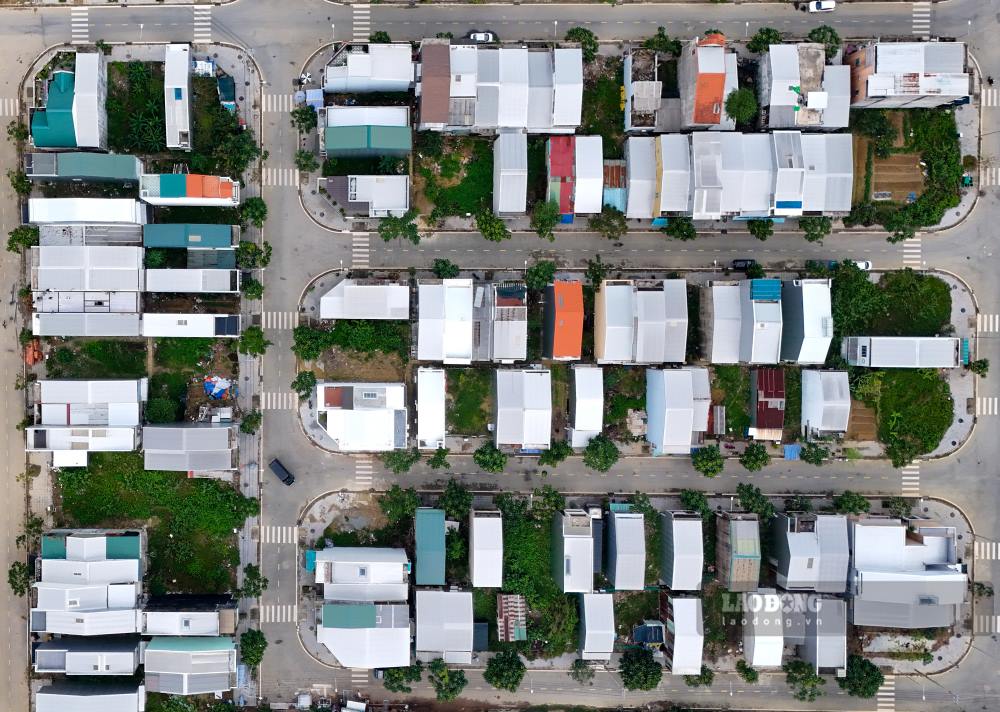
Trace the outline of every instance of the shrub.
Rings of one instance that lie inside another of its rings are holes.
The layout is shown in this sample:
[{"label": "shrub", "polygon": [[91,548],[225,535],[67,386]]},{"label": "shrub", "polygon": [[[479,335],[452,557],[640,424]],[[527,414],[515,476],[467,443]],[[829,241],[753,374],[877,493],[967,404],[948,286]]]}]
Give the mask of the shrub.
[{"label": "shrub", "polygon": [[793,696],[796,700],[810,702],[814,701],[823,694],[822,687],[825,683],[825,679],[818,675],[811,663],[801,660],[793,660],[783,664],[782,668],[786,675],[786,681],[792,689]]},{"label": "shrub", "polygon": [[725,110],[726,114],[739,124],[747,124],[753,121],[757,114],[758,110],[758,105],[756,97],[753,91],[747,88],[741,88],[730,92],[725,101]]},{"label": "shrub", "polygon": [[485,239],[494,242],[500,242],[511,238],[511,233],[502,219],[498,217],[488,208],[483,208],[475,215],[476,228]]},{"label": "shrub", "polygon": [[664,27],[660,26],[654,36],[646,39],[643,44],[644,48],[651,49],[676,56],[680,56],[682,49],[682,45],[679,39],[673,39],[668,36]]},{"label": "shrub", "polygon": [[392,42],[390,35],[385,31],[376,31],[371,34],[369,38],[369,42],[373,44],[388,44]]},{"label": "shrub", "polygon": [[449,701],[457,698],[468,683],[464,671],[449,669],[441,658],[437,658],[428,665],[429,673],[429,681],[435,690],[437,699],[441,701]]},{"label": "shrub", "polygon": [[172,423],[176,421],[177,404],[172,401],[165,398],[150,398],[145,409],[145,414],[146,420],[150,423]]},{"label": "shrub", "polygon": [[619,666],[619,671],[622,681],[623,687],[628,690],[642,690],[646,691],[656,689],[662,678],[663,667],[653,658],[652,651],[642,648],[628,648],[622,656]]},{"label": "shrub", "polygon": [[560,218],[559,204],[554,201],[540,201],[535,203],[532,209],[530,224],[532,229],[536,232],[541,239],[545,239],[551,242],[555,240],[554,229],[558,223]]},{"label": "shrub", "polygon": [[759,488],[749,483],[744,482],[737,485],[737,495],[741,508],[748,512],[756,513],[759,519],[762,523],[766,523],[775,516],[775,509],[769,498],[763,494]]},{"label": "shrub", "polygon": [[390,215],[381,219],[378,229],[379,234],[384,241],[388,242],[394,239],[406,239],[415,244],[419,244],[420,238],[418,227],[415,221],[417,214],[417,210],[412,208],[400,217]]},{"label": "shrub", "polygon": [[250,629],[241,634],[239,644],[241,657],[244,663],[251,667],[256,667],[262,662],[265,651],[268,645],[266,638],[260,630]]},{"label": "shrub", "polygon": [[29,196],[32,190],[32,183],[25,173],[22,171],[11,169],[6,172],[12,188],[17,195],[21,197],[25,197]]},{"label": "shrub", "polygon": [[269,580],[263,576],[259,567],[253,564],[248,564],[244,567],[243,576],[243,584],[234,592],[237,598],[259,598],[269,585]]},{"label": "shrub", "polygon": [[582,56],[585,63],[593,62],[597,56],[599,48],[599,44],[595,33],[584,27],[572,27],[566,34],[564,39],[568,42],[575,42],[581,45]]},{"label": "shrub", "polygon": [[252,269],[263,268],[269,265],[272,253],[272,246],[266,241],[260,246],[253,242],[249,241],[242,241],[237,244],[236,251],[236,265],[242,269]]},{"label": "shrub", "polygon": [[438,469],[442,468],[447,469],[451,469],[451,466],[447,458],[450,452],[450,448],[439,447],[429,459],[427,464],[433,469]]},{"label": "shrub", "polygon": [[291,117],[293,125],[301,132],[307,132],[317,127],[318,119],[317,113],[314,107],[310,105],[303,105],[297,107],[291,111]]},{"label": "shrub", "polygon": [[441,258],[435,258],[432,268],[432,272],[439,279],[457,278],[460,272],[460,268],[449,260]]},{"label": "shrub", "polygon": [[7,126],[7,135],[8,141],[13,141],[17,143],[21,143],[25,141],[29,138],[30,134],[29,128],[23,123],[16,120],[11,120]]},{"label": "shrub", "polygon": [[770,464],[771,458],[765,445],[756,441],[747,445],[744,451],[739,458],[740,462],[748,471],[753,472],[759,471]]},{"label": "shrub", "polygon": [[582,685],[587,684],[593,684],[592,681],[595,676],[595,671],[585,659],[575,659],[570,669],[569,675],[573,680]]},{"label": "shrub", "polygon": [[593,215],[588,218],[588,226],[590,230],[596,232],[613,241],[617,241],[628,232],[627,220],[623,212],[612,206],[605,205],[599,214]]},{"label": "shrub", "polygon": [[989,360],[984,358],[971,361],[968,365],[968,369],[975,374],[981,377],[986,377],[989,370]]},{"label": "shrub", "polygon": [[486,472],[493,473],[501,473],[505,469],[507,461],[507,455],[501,452],[491,443],[486,443],[478,448],[473,454],[473,459],[476,465]]},{"label": "shrub", "polygon": [[711,516],[712,512],[705,493],[695,490],[686,489],[681,491],[679,496],[681,503],[685,510],[694,511],[700,513],[703,518]]},{"label": "shrub", "polygon": [[826,459],[830,457],[830,450],[826,447],[810,442],[804,445],[801,451],[800,457],[805,462],[812,465],[821,466]]},{"label": "shrub", "polygon": [[704,665],[703,665],[699,674],[697,675],[688,675],[684,676],[685,685],[686,684],[691,687],[707,686],[711,686],[714,681],[714,673],[711,669]]},{"label": "shrub", "polygon": [[609,438],[603,434],[599,434],[590,440],[584,451],[583,461],[586,466],[601,472],[607,472],[616,464],[620,457],[620,452],[616,444]]},{"label": "shrub", "polygon": [[705,476],[711,478],[715,477],[723,471],[725,461],[718,446],[703,446],[696,450],[692,455],[692,467]]},{"label": "shrub", "polygon": [[736,668],[737,673],[743,680],[749,684],[754,684],[758,682],[759,678],[759,674],[757,670],[748,664],[745,660],[742,659],[737,661]]},{"label": "shrub", "polygon": [[252,410],[244,415],[240,424],[240,431],[245,434],[253,434],[258,431],[262,423],[263,416],[261,411],[257,410]]},{"label": "shrub", "polygon": [[415,664],[403,667],[389,668],[385,669],[382,682],[385,689],[391,692],[402,693],[409,693],[413,691],[409,684],[420,682],[422,678],[423,666],[422,662],[418,660]]},{"label": "shrub", "polygon": [[857,655],[849,655],[847,663],[846,676],[838,681],[839,686],[853,696],[864,698],[874,698],[884,682],[884,676],[880,669],[869,660]]},{"label": "shrub", "polygon": [[516,651],[508,648],[497,653],[490,658],[483,674],[484,680],[495,688],[512,692],[516,692],[526,672],[526,666]]},{"label": "shrub", "polygon": [[26,563],[22,561],[14,561],[10,566],[8,572],[8,583],[13,593],[19,597],[23,597],[27,594],[33,580],[33,576],[31,571]]},{"label": "shrub", "polygon": [[556,269],[555,262],[544,260],[536,263],[526,270],[525,275],[525,283],[528,289],[537,290],[543,290],[552,282]]},{"label": "shrub", "polygon": [[420,454],[418,449],[414,447],[410,450],[394,450],[382,453],[380,456],[385,466],[397,475],[402,474],[410,470],[412,466],[420,461]]}]

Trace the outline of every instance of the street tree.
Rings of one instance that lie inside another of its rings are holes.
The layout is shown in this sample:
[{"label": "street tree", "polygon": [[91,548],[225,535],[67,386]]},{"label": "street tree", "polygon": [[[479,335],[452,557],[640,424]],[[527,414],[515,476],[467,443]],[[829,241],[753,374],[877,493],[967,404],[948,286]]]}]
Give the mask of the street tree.
[{"label": "street tree", "polygon": [[759,675],[758,671],[747,663],[745,659],[739,659],[736,664],[736,669],[737,673],[743,680],[749,684],[753,684],[757,683],[759,679]]},{"label": "street tree", "polygon": [[240,431],[245,434],[251,435],[257,432],[261,426],[263,417],[262,412],[258,410],[252,410],[244,414],[240,424]]},{"label": "street tree", "polygon": [[748,444],[739,459],[741,464],[749,471],[754,472],[758,471],[770,464],[771,458],[764,443],[754,442]]},{"label": "street tree", "polygon": [[483,207],[476,215],[475,220],[477,229],[483,237],[487,240],[495,242],[500,242],[511,238],[511,234],[504,221],[493,213],[491,209]]},{"label": "street tree", "polygon": [[493,473],[501,473],[505,469],[507,462],[507,455],[498,450],[492,443],[486,443],[479,447],[473,454],[473,460],[477,466],[486,472]]},{"label": "street tree", "polygon": [[271,342],[265,338],[263,330],[258,326],[250,326],[245,329],[238,342],[238,351],[243,354],[260,356],[264,354]]},{"label": "street tree", "polygon": [[588,259],[585,274],[588,282],[595,291],[599,291],[602,282],[610,271],[610,266],[604,264],[601,258],[600,253],[593,259]]},{"label": "street tree", "polygon": [[429,675],[429,681],[435,690],[438,701],[449,701],[457,698],[468,684],[464,671],[460,670],[449,669],[441,658],[437,658],[428,665]]},{"label": "street tree", "polygon": [[253,224],[256,228],[261,228],[268,215],[267,205],[261,197],[253,196],[245,199],[240,210],[241,220]]},{"label": "street tree", "polygon": [[291,389],[297,393],[300,400],[306,400],[311,396],[318,382],[315,372],[311,370],[298,372],[290,385]]},{"label": "street tree", "polygon": [[743,87],[730,92],[725,101],[725,113],[738,124],[748,124],[753,121],[757,114],[758,110],[758,103],[754,93],[751,89]]},{"label": "street tree", "polygon": [[642,47],[677,56],[681,55],[682,45],[679,39],[668,37],[666,30],[663,26],[659,26],[655,35],[645,40]]},{"label": "street tree", "polygon": [[821,242],[832,230],[832,221],[830,217],[826,216],[805,216],[799,218],[799,226],[803,233],[803,238],[810,242]]},{"label": "street tree", "polygon": [[553,261],[546,260],[542,260],[529,267],[525,272],[525,283],[528,289],[541,291],[546,288],[552,281],[557,268]]},{"label": "street tree", "polygon": [[294,157],[294,163],[297,169],[306,173],[312,172],[318,170],[320,166],[318,159],[312,151],[302,149],[298,149]]},{"label": "street tree", "polygon": [[752,236],[761,241],[765,241],[774,234],[773,222],[770,220],[752,219],[747,222],[748,230]]},{"label": "street tree", "polygon": [[269,585],[269,580],[263,576],[259,566],[252,564],[248,564],[244,567],[243,574],[243,584],[235,591],[237,598],[259,598]]},{"label": "street tree", "polygon": [[587,660],[577,658],[572,664],[568,675],[575,681],[581,685],[593,685],[592,681],[595,676],[595,672]]},{"label": "street tree", "polygon": [[782,33],[774,28],[768,27],[762,27],[756,31],[747,44],[747,49],[751,52],[757,54],[761,54],[769,50],[770,45],[782,43]]},{"label": "street tree", "polygon": [[812,664],[803,660],[793,660],[783,664],[782,668],[786,675],[786,682],[792,690],[793,697],[798,701],[811,702],[823,695],[822,687],[825,683],[825,679],[817,674]]},{"label": "street tree", "polygon": [[381,219],[378,228],[379,234],[386,243],[394,239],[406,239],[415,245],[420,243],[418,227],[415,221],[418,214],[416,208],[411,208],[402,216],[389,215]]},{"label": "street tree", "polygon": [[30,587],[33,578],[32,573],[26,562],[20,561],[14,561],[10,566],[8,572],[8,582],[11,589],[14,594],[19,597],[24,597],[27,593]]},{"label": "street tree", "polygon": [[390,44],[392,41],[390,35],[385,31],[380,30],[372,33],[369,37],[369,42],[372,44]]},{"label": "street tree", "polygon": [[235,255],[237,266],[243,269],[254,269],[268,267],[272,253],[272,249],[271,244],[265,241],[259,247],[255,242],[249,241],[242,241],[237,244]]},{"label": "street tree", "polygon": [[711,686],[714,681],[714,673],[709,667],[702,665],[700,673],[696,675],[688,675],[684,676],[685,684],[690,687]]},{"label": "street tree", "polygon": [[766,523],[775,516],[775,508],[767,496],[765,496],[759,488],[749,483],[739,483],[737,486],[737,495],[740,506],[743,510],[757,514],[759,519],[762,523]]},{"label": "street tree", "polygon": [[689,217],[670,217],[667,224],[660,230],[670,237],[683,241],[688,241],[693,240],[698,236],[693,222]]},{"label": "street tree", "polygon": [[863,495],[846,489],[843,493],[833,497],[832,502],[834,508],[838,513],[845,514],[860,514],[867,513],[870,509],[870,502]]},{"label": "street tree", "polygon": [[551,444],[549,449],[542,452],[539,458],[539,465],[543,467],[555,467],[565,460],[572,452],[572,447],[564,440],[554,440]]},{"label": "street tree", "polygon": [[587,28],[583,27],[572,27],[566,34],[564,39],[568,42],[580,43],[583,61],[587,63],[593,62],[596,58],[599,50],[599,45],[597,37],[594,32]]},{"label": "street tree", "polygon": [[251,667],[256,667],[262,662],[265,651],[268,645],[266,638],[260,630],[254,629],[250,629],[241,634],[239,643],[240,655],[244,663]]},{"label": "street tree", "polygon": [[620,457],[620,452],[618,447],[610,438],[603,434],[599,434],[590,440],[584,450],[583,461],[586,466],[601,472],[607,472],[616,464]]},{"label": "street tree", "polygon": [[819,43],[824,45],[827,58],[831,58],[839,51],[841,44],[841,38],[834,28],[827,25],[822,25],[811,30],[806,37],[812,42]]},{"label": "street tree", "polygon": [[31,225],[21,225],[8,232],[7,251],[14,253],[23,253],[24,250],[39,244],[39,227]]},{"label": "street tree", "polygon": [[317,127],[318,117],[316,109],[310,105],[299,105],[291,111],[291,121],[298,131],[305,133]]},{"label": "street tree", "polygon": [[884,675],[878,667],[868,659],[858,655],[849,655],[847,663],[846,676],[838,681],[839,686],[849,694],[856,697],[865,698],[874,698],[884,682]]},{"label": "street tree", "polygon": [[588,219],[588,225],[589,229],[602,235],[606,238],[613,241],[619,241],[627,232],[627,220],[623,212],[613,206],[605,205],[599,214],[592,215]]},{"label": "street tree", "polygon": [[264,293],[264,285],[258,280],[252,277],[243,280],[241,284],[241,291],[244,297],[251,300],[257,300],[261,299]]},{"label": "street tree", "polygon": [[383,464],[395,474],[403,474],[409,471],[413,465],[420,461],[420,454],[418,449],[415,447],[409,450],[403,449],[387,451],[380,454]]},{"label": "street tree", "polygon": [[554,233],[554,229],[558,223],[560,218],[559,204],[554,201],[539,201],[533,205],[530,222],[531,228],[536,231],[540,238],[553,242],[555,238]]},{"label": "street tree", "polygon": [[423,663],[418,660],[415,664],[403,667],[387,668],[384,670],[384,674],[382,682],[385,689],[391,692],[402,693],[411,693],[413,688],[409,685],[422,681]]},{"label": "street tree", "polygon": [[699,472],[705,476],[711,478],[715,477],[723,471],[724,467],[725,461],[717,445],[699,447],[692,455],[692,466]]},{"label": "street tree", "polygon": [[450,452],[450,449],[445,447],[438,447],[433,454],[428,460],[427,464],[433,469],[451,469],[451,466],[447,458]]},{"label": "street tree", "polygon": [[619,671],[622,681],[623,687],[628,690],[641,690],[646,691],[655,689],[659,684],[662,678],[663,667],[654,658],[652,652],[645,648],[628,648],[622,656],[619,666]]},{"label": "street tree", "polygon": [[984,358],[971,361],[968,365],[968,369],[973,373],[984,378],[987,376],[989,369],[989,359]]},{"label": "street tree", "polygon": [[438,506],[446,512],[447,518],[458,521],[464,521],[468,516],[472,504],[473,496],[469,489],[454,478],[449,480],[443,492],[438,501]]},{"label": "street tree", "polygon": [[801,450],[800,456],[803,461],[809,464],[820,466],[830,457],[831,452],[827,447],[811,442],[804,444]]},{"label": "street tree", "polygon": [[784,507],[786,512],[811,512],[813,508],[813,504],[811,499],[804,495],[798,494],[784,500]]},{"label": "street tree", "polygon": [[11,169],[6,172],[12,188],[17,195],[21,197],[26,197],[30,195],[32,190],[32,183],[25,173],[22,171]]},{"label": "street tree", "polygon": [[301,325],[293,328],[293,339],[292,352],[301,359],[305,361],[312,361],[316,359],[325,351],[334,345],[334,336],[332,330],[315,328],[305,325]]},{"label": "street tree", "polygon": [[22,122],[15,120],[11,120],[7,126],[7,135],[8,141],[12,141],[18,144],[25,142],[30,137],[30,132],[27,126]]},{"label": "street tree", "polygon": [[910,517],[912,513],[913,502],[905,498],[898,496],[894,496],[883,500],[882,504],[883,508],[893,517],[898,518]]},{"label": "street tree", "polygon": [[497,689],[506,690],[510,692],[516,692],[520,685],[526,671],[526,667],[522,659],[514,649],[507,648],[493,655],[488,662],[483,675],[484,680]]},{"label": "street tree", "polygon": [[712,511],[705,493],[697,490],[686,489],[681,491],[680,496],[680,500],[682,505],[685,510],[694,511],[698,512],[704,519],[712,515]]},{"label": "street tree", "polygon": [[419,496],[413,488],[404,489],[397,484],[393,484],[386,492],[378,497],[378,503],[389,524],[394,525],[405,519],[412,519],[416,510],[421,504]]},{"label": "street tree", "polygon": [[759,263],[755,262],[748,266],[745,271],[745,275],[747,279],[759,279],[765,277],[765,272],[763,266]]},{"label": "street tree", "polygon": [[432,272],[438,279],[449,279],[458,277],[460,272],[460,268],[448,259],[442,258],[435,258],[432,268]]}]

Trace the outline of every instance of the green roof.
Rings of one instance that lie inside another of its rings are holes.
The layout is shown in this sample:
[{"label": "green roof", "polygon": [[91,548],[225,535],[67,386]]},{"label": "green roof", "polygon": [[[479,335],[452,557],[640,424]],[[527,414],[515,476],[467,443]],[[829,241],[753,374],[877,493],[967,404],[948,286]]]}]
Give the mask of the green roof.
[{"label": "green roof", "polygon": [[194,636],[192,637],[153,637],[147,645],[147,650],[196,652],[226,650],[231,650],[235,648],[234,640],[230,637],[222,636]]},{"label": "green roof", "polygon": [[186,174],[159,174],[159,195],[165,198],[186,197],[187,178]]},{"label": "green roof", "polygon": [[188,248],[192,247],[211,248],[228,248],[232,246],[232,226],[216,224],[145,224],[143,228],[143,241],[144,247],[175,248]]},{"label": "green roof", "polygon": [[59,535],[44,535],[41,539],[41,554],[43,559],[66,559],[66,543],[65,536]]},{"label": "green roof", "polygon": [[355,629],[374,628],[376,624],[376,610],[374,604],[325,604],[322,610],[322,627],[327,628]]},{"label": "green roof", "polygon": [[95,178],[137,181],[139,176],[136,158],[130,155],[123,155],[82,152],[68,152],[57,154],[57,175],[66,178]]},{"label": "green roof", "polygon": [[445,585],[445,514],[443,510],[427,508],[417,508],[415,516],[416,555],[416,585]]},{"label": "green roof", "polygon": [[338,127],[327,127],[324,132],[324,140],[327,151],[343,149],[365,149],[369,147],[368,134],[368,126],[340,126]]},{"label": "green roof", "polygon": [[384,150],[410,151],[412,147],[412,134],[409,127],[399,126],[369,126],[370,146],[375,149]]},{"label": "green roof", "polygon": [[141,555],[140,537],[137,533],[136,534],[120,535],[108,536],[106,539],[106,559],[139,559]]},{"label": "green roof", "polygon": [[327,127],[324,131],[324,144],[327,152],[364,152],[402,154],[409,153],[412,148],[412,132],[408,126],[383,126],[359,125],[357,126],[345,126]]},{"label": "green roof", "polygon": [[33,112],[31,119],[31,134],[35,146],[43,148],[65,148],[76,147],[75,127],[72,114],[75,88],[75,74],[67,71],[57,71],[49,83],[46,108]]}]

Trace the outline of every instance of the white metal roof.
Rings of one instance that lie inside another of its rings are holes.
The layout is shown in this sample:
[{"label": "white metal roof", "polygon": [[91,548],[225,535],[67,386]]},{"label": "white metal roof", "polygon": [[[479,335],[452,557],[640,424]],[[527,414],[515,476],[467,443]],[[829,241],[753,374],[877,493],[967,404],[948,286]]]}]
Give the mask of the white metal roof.
[{"label": "white metal roof", "polygon": [[[322,383],[317,386],[317,412],[325,416],[325,430],[337,443],[340,451],[369,452],[386,451],[405,446],[406,412],[405,385],[400,383]],[[352,402],[336,406],[326,406],[326,394],[329,389],[338,389],[351,388]]]},{"label": "white metal roof", "polygon": [[658,179],[656,172],[655,139],[651,137],[629,137],[626,146],[627,170],[627,191],[626,218],[648,219],[653,217],[652,213],[655,190]]},{"label": "white metal roof", "polygon": [[446,432],[446,375],[443,369],[422,367],[417,370],[417,397],[416,402],[418,447],[426,449],[433,449],[444,447]]},{"label": "white metal roof", "polygon": [[[186,44],[169,44],[165,49],[164,72],[164,92],[166,131],[166,143],[168,148],[175,147],[191,148],[192,138],[190,134],[191,113],[190,106],[190,46]],[[180,135],[187,132],[186,140]]]},{"label": "white metal roof", "polygon": [[[831,294],[831,281],[827,279],[807,279],[799,281],[802,316],[802,342],[796,361],[800,364],[821,364],[825,363],[833,335],[833,324]],[[782,299],[788,298],[783,291]]]},{"label": "white metal roof", "polygon": [[824,73],[822,87],[828,98],[826,107],[823,111],[822,124],[824,128],[843,128],[848,126],[849,120],[851,93],[850,65],[832,65],[824,67]]},{"label": "white metal roof", "polygon": [[195,424],[157,425],[143,426],[144,466],[149,470],[194,472],[235,469],[234,457],[235,439],[233,427],[225,424]]},{"label": "white metal roof", "polygon": [[496,214],[524,213],[526,209],[527,183],[527,135],[521,132],[500,132],[494,144],[493,208]]},{"label": "white metal roof", "polygon": [[694,416],[693,425],[693,432],[707,432],[708,428],[709,413],[711,405],[711,387],[708,369],[704,367],[685,367],[681,369],[690,372],[692,377],[693,407]]},{"label": "white metal roof", "polygon": [[39,380],[39,394],[37,402],[41,410],[41,425],[107,425],[117,427],[131,427],[139,424],[139,404],[147,398],[147,379],[127,380]]},{"label": "white metal roof", "polygon": [[699,674],[701,670],[704,639],[704,632],[702,610],[702,602],[700,598],[673,597],[671,601],[673,612],[673,620],[668,624],[671,628],[674,640],[670,672],[675,675]]},{"label": "white metal roof", "polygon": [[408,91],[414,82],[414,63],[412,59],[412,49],[409,43],[350,45],[345,51],[347,59],[335,65],[328,65],[325,71],[324,90],[328,92],[373,92],[377,91],[394,92]]},{"label": "white metal roof", "polygon": [[713,312],[711,363],[738,363],[740,359],[740,342],[742,318],[741,313],[740,288],[738,284],[713,284],[711,288]]},{"label": "white metal roof", "polygon": [[660,155],[662,171],[659,180],[660,211],[686,213],[690,210],[691,176],[691,150],[688,136],[681,134],[661,134],[656,137],[658,151]]},{"label": "white metal roof", "polygon": [[470,574],[473,588],[498,588],[502,587],[503,561],[503,534],[502,519],[499,512],[478,512],[474,510],[470,513]]},{"label": "white metal roof", "polygon": [[784,646],[784,622],[781,599],[773,589],[744,593],[744,646],[747,662],[750,666],[770,668],[781,666]]},{"label": "white metal roof", "polygon": [[416,652],[438,653],[448,662],[459,664],[469,664],[471,660],[473,637],[473,619],[472,592],[465,592],[426,590],[416,590]]},{"label": "white metal roof", "polygon": [[317,641],[326,646],[342,666],[354,669],[367,669],[401,667],[410,665],[410,622],[408,605],[376,605],[377,623],[375,627],[358,628],[354,627],[335,628],[318,625],[316,631]]},{"label": "white metal roof", "polygon": [[664,527],[669,527],[669,536],[672,543],[672,558],[665,563],[671,569],[670,589],[676,591],[700,590],[702,582],[704,565],[703,536],[702,530],[703,522],[701,518],[673,518],[663,515],[662,521]]},{"label": "white metal roof", "polygon": [[846,432],[849,420],[851,403],[848,375],[846,371],[820,371],[802,369],[801,376],[802,404],[801,409],[802,427],[810,431],[823,432]]},{"label": "white metal roof", "polygon": [[646,369],[647,381],[647,433],[646,438],[653,446],[653,455],[676,454],[686,454],[690,452],[694,421],[693,379],[691,372],[684,370],[668,370]]},{"label": "white metal roof", "polygon": [[607,593],[584,593],[581,597],[583,610],[582,615],[582,644],[581,656],[585,659],[609,659],[614,649],[614,644],[616,637],[613,596]]},{"label": "white metal roof", "polygon": [[327,126],[330,127],[371,125],[376,126],[400,126],[405,127],[409,125],[409,111],[407,106],[346,106],[334,105],[326,107]]},{"label": "white metal roof", "polygon": [[106,146],[106,111],[105,107],[106,87],[104,56],[101,52],[77,52],[75,59],[75,74],[74,97],[72,111],[77,147],[101,148]]},{"label": "white metal roof", "polygon": [[575,141],[574,172],[574,212],[578,214],[599,213],[603,207],[603,152],[601,136],[576,136]]},{"label": "white metal roof", "polygon": [[139,314],[110,312],[100,313],[36,312],[32,316],[32,330],[35,336],[137,336],[141,334]]},{"label": "white metal roof", "polygon": [[601,367],[582,365],[573,366],[574,391],[571,445],[575,448],[585,447],[589,440],[601,432],[603,428],[603,373]]},{"label": "white metal roof", "polygon": [[353,202],[369,203],[369,217],[384,217],[388,215],[403,216],[410,208],[409,191],[409,175],[348,175],[349,199]]},{"label": "white metal roof", "polygon": [[75,685],[66,683],[43,686],[35,695],[35,712],[67,712],[68,708],[75,712],[141,712],[145,707],[145,689],[143,685],[125,684],[105,685],[98,687],[87,685]]},{"label": "white metal roof", "polygon": [[577,127],[581,122],[583,78],[582,48],[555,48],[554,53],[553,83],[554,87],[553,109],[551,122],[553,126],[562,126]]},{"label": "white metal roof", "polygon": [[194,293],[235,293],[239,291],[239,271],[232,269],[219,269],[208,268],[204,269],[149,269],[145,271],[145,292]]},{"label": "white metal roof", "polygon": [[635,337],[635,362],[640,363],[683,363],[686,355],[688,316],[687,311],[687,287],[684,279],[669,279],[661,281],[660,288],[655,290],[641,289],[636,294]]},{"label": "white metal roof", "polygon": [[30,223],[118,223],[141,224],[145,223],[145,208],[140,202],[132,199],[102,198],[30,198],[28,202]]},{"label": "white metal roof", "polygon": [[38,290],[74,291],[142,291],[143,251],[142,247],[124,246],[59,246],[43,247],[31,247],[32,269],[32,288]]},{"label": "white metal roof", "polygon": [[406,601],[408,594],[408,576],[409,562],[405,550],[373,547],[334,547],[316,551],[316,582],[324,584],[324,599],[329,600],[354,601]]},{"label": "white metal roof", "polygon": [[511,370],[502,369],[496,371],[496,397],[497,419],[495,435],[497,445],[516,445],[526,449],[546,449],[550,446],[552,410],[551,377],[550,371],[537,369]]},{"label": "white metal roof", "polygon": [[562,552],[562,569],[559,577],[563,592],[569,593],[574,592],[588,593],[593,590],[594,554],[593,524],[587,512],[580,510],[567,510],[560,513],[554,527],[554,536],[561,537],[557,545]]},{"label": "white metal roof", "polygon": [[721,134],[721,145],[722,213],[765,216],[770,213],[775,170],[770,134],[745,134],[728,132]]},{"label": "white metal roof", "polygon": [[613,512],[608,516],[609,535],[608,568],[607,573],[609,581],[616,590],[643,590],[645,583],[645,572],[646,556],[644,518],[640,512]]},{"label": "white metal roof", "polygon": [[192,635],[212,636],[220,634],[220,615],[218,611],[146,611],[142,613],[143,621],[143,635],[154,635],[185,636]]},{"label": "white metal roof", "polygon": [[906,368],[910,367],[933,368],[954,368],[958,362],[958,339],[954,337],[856,337],[867,342],[870,365],[876,367]]},{"label": "white metal roof", "polygon": [[142,335],[149,337],[163,337],[172,336],[193,337],[238,336],[238,333],[220,333],[218,320],[232,318],[227,315],[211,314],[183,314],[161,313],[145,313],[142,317]]},{"label": "white metal roof", "polygon": [[696,220],[719,219],[722,214],[722,146],[720,132],[696,132],[691,135],[692,165],[693,178],[692,187],[692,218]]},{"label": "white metal roof", "polygon": [[473,283],[471,279],[445,279],[438,283],[418,283],[418,311],[419,315],[417,356],[418,360],[442,361],[447,364],[467,364],[471,362],[473,346]]},{"label": "white metal roof", "polygon": [[853,181],[852,134],[803,134],[801,138],[803,162],[805,169],[802,199],[804,212],[848,212],[851,208]]},{"label": "white metal roof", "polygon": [[369,283],[351,279],[344,279],[338,283],[320,299],[320,319],[363,319],[408,320],[410,291],[409,285],[396,283]]},{"label": "white metal roof", "polygon": [[534,130],[543,130],[552,126],[553,118],[554,95],[553,76],[553,58],[550,52],[528,52],[528,107],[527,128]]},{"label": "white metal roof", "polygon": [[603,354],[598,353],[597,363],[634,362],[635,316],[635,285],[631,282],[621,283],[604,281],[596,296],[598,307],[603,306],[604,322],[604,335],[597,335],[597,339],[603,344]]}]

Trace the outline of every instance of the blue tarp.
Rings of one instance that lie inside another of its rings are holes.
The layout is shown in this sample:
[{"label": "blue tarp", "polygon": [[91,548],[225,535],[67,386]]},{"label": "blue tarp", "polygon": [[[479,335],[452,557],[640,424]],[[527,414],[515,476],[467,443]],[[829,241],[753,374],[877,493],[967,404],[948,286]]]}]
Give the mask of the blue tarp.
[{"label": "blue tarp", "polygon": [[316,550],[306,550],[305,555],[305,570],[310,573],[315,572],[316,556]]},{"label": "blue tarp", "polygon": [[801,445],[796,443],[797,444],[790,444],[784,445],[784,459],[789,460],[800,460]]},{"label": "blue tarp", "polygon": [[779,301],[781,296],[781,284],[780,280],[772,279],[753,279],[751,282],[751,300],[756,301]]}]

